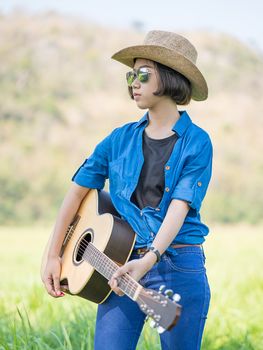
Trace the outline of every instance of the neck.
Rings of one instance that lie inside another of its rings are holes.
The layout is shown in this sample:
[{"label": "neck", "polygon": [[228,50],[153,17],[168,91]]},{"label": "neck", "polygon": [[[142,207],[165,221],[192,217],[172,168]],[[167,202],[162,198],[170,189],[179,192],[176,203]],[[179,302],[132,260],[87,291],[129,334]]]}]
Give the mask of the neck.
[{"label": "neck", "polygon": [[154,106],[150,107],[148,111],[149,119],[149,123],[147,127],[147,131],[156,136],[161,135],[164,137],[172,133],[172,128],[176,122],[180,117],[180,115],[178,111],[177,106],[173,101],[166,99],[162,99],[159,103]]}]

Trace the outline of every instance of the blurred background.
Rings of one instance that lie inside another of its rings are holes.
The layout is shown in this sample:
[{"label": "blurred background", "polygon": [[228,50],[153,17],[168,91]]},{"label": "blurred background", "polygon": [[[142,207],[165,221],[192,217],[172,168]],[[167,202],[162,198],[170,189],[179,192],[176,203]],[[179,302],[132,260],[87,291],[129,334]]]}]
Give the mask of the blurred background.
[{"label": "blurred background", "polygon": [[142,42],[147,31],[153,29],[171,30],[185,35],[196,47],[199,53],[198,64],[207,79],[209,87],[209,99],[205,102],[192,102],[187,108],[193,120],[210,133],[214,146],[214,173],[203,211],[206,220],[220,222],[241,222],[257,223],[261,221],[263,204],[262,186],[263,160],[261,154],[263,143],[262,133],[263,129],[262,107],[263,37],[259,28],[263,4],[259,1],[225,1],[211,2],[207,0],[178,2],[174,1],[163,1],[162,6],[149,2],[134,1],[126,8],[121,1],[96,1],[96,7],[92,1],[1,1],[0,16],[0,136],[1,140],[0,201],[0,224],[24,224],[54,220],[55,214],[68,186],[75,170],[90,153],[98,141],[107,135],[113,128],[126,122],[139,119],[143,113],[128,96],[124,74],[128,68],[110,59],[111,55],[121,48]]},{"label": "blurred background", "polygon": [[[134,0],[130,3],[116,0],[81,1],[0,0],[0,234],[0,266],[3,302],[0,306],[0,349],[28,349],[35,335],[40,349],[48,349],[48,341],[52,349],[82,349],[76,337],[67,333],[68,323],[52,329],[61,315],[61,304],[54,312],[54,303],[44,294],[38,274],[41,254],[62,200],[71,182],[71,177],[82,162],[93,150],[96,144],[114,128],[127,122],[139,120],[144,113],[128,96],[125,75],[128,68],[110,59],[113,53],[126,46],[142,43],[146,33],[151,29],[169,30],[184,35],[195,45],[199,54],[197,63],[209,84],[209,99],[204,102],[191,102],[190,106],[178,108],[186,109],[194,122],[209,132],[214,146],[214,163],[212,180],[201,211],[202,219],[212,228],[207,243],[207,260],[214,299],[212,300],[210,318],[203,349],[263,349],[262,330],[260,326],[263,321],[258,302],[262,299],[263,278],[262,271],[263,167],[262,151],[263,147],[263,79],[263,31],[262,24],[263,2],[259,0],[220,1],[196,0],[154,2]],[[148,341],[146,332],[139,349],[155,349],[156,339]],[[50,326],[57,338],[66,339],[66,346],[56,347],[56,340],[50,341]],[[83,332],[83,348],[92,349],[92,330],[88,340]],[[14,338],[26,331],[31,336],[23,339],[14,346]],[[13,328],[13,320],[22,321],[21,327]],[[13,307],[9,306],[10,290],[13,294]],[[51,315],[45,324],[40,320],[47,319],[47,314]],[[83,325],[87,318],[83,315]]]},{"label": "blurred background", "polygon": [[187,108],[193,120],[210,133],[214,146],[214,169],[213,178],[204,205],[203,215],[208,221],[225,222],[241,222],[257,223],[262,220],[263,196],[258,194],[262,192],[263,161],[260,151],[263,147],[262,128],[262,99],[263,37],[259,29],[262,1],[234,1],[230,2],[186,1],[182,4],[176,1],[163,1],[162,6],[147,2],[134,1],[127,7],[120,1],[97,1],[95,6],[91,1],[13,1],[1,1],[0,34],[0,136],[1,140],[0,201],[0,224],[21,224],[54,220],[56,211],[70,183],[71,176],[82,161],[91,152],[98,141],[107,135],[113,128],[126,122],[139,119],[143,113],[128,96],[125,79],[127,68],[110,58],[113,53],[121,48],[142,42],[147,31],[153,29],[171,30],[185,35],[196,47],[199,53],[198,64],[207,79],[209,87],[209,99],[205,102],[192,102]]}]

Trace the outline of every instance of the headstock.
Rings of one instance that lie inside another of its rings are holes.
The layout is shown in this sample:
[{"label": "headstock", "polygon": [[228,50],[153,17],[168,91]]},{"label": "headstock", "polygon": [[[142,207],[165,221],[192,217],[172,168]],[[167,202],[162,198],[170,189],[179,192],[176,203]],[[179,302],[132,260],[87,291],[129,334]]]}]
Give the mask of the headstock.
[{"label": "headstock", "polygon": [[[176,324],[179,319],[181,312],[181,306],[177,303],[180,299],[180,294],[174,294],[172,290],[168,289],[164,291],[165,287],[163,284],[159,289],[159,292],[150,289],[146,289],[142,288],[136,301],[141,309],[146,315],[152,319],[150,324],[152,327],[157,328],[158,332],[161,333],[166,330],[170,330]],[[161,293],[164,292],[164,294]]]}]

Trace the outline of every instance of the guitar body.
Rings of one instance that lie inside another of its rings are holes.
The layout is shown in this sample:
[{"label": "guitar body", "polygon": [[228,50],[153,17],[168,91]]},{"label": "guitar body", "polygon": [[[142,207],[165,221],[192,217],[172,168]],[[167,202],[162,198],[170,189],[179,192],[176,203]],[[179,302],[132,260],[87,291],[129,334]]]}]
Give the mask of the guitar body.
[{"label": "guitar body", "polygon": [[[95,270],[95,268],[84,259],[85,253],[85,249],[90,241],[100,252],[102,252],[118,265],[123,265],[129,258],[135,242],[135,234],[127,222],[121,219],[115,209],[107,192],[91,189],[83,200],[79,209],[66,234],[62,247],[60,256],[62,264],[61,277],[61,284],[67,284],[69,289],[68,294],[77,295],[96,303],[102,303],[109,295],[111,290],[108,284],[108,280]],[[44,253],[41,268],[41,273],[43,274],[47,261],[47,255],[52,237],[51,236]]]}]

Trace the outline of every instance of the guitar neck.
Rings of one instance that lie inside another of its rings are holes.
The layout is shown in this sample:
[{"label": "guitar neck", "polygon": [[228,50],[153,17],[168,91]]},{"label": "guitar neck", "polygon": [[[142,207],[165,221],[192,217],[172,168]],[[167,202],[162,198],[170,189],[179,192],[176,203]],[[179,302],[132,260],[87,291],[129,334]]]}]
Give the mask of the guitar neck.
[{"label": "guitar neck", "polygon": [[[102,275],[108,280],[110,280],[112,276],[117,270],[119,267],[118,265],[102,252],[97,249],[92,243],[89,243],[84,252],[83,257],[88,263],[94,267],[96,271],[97,271]],[[126,274],[121,277],[119,281],[118,286],[125,294],[135,301],[137,298],[142,288],[142,286],[130,276]]]}]

